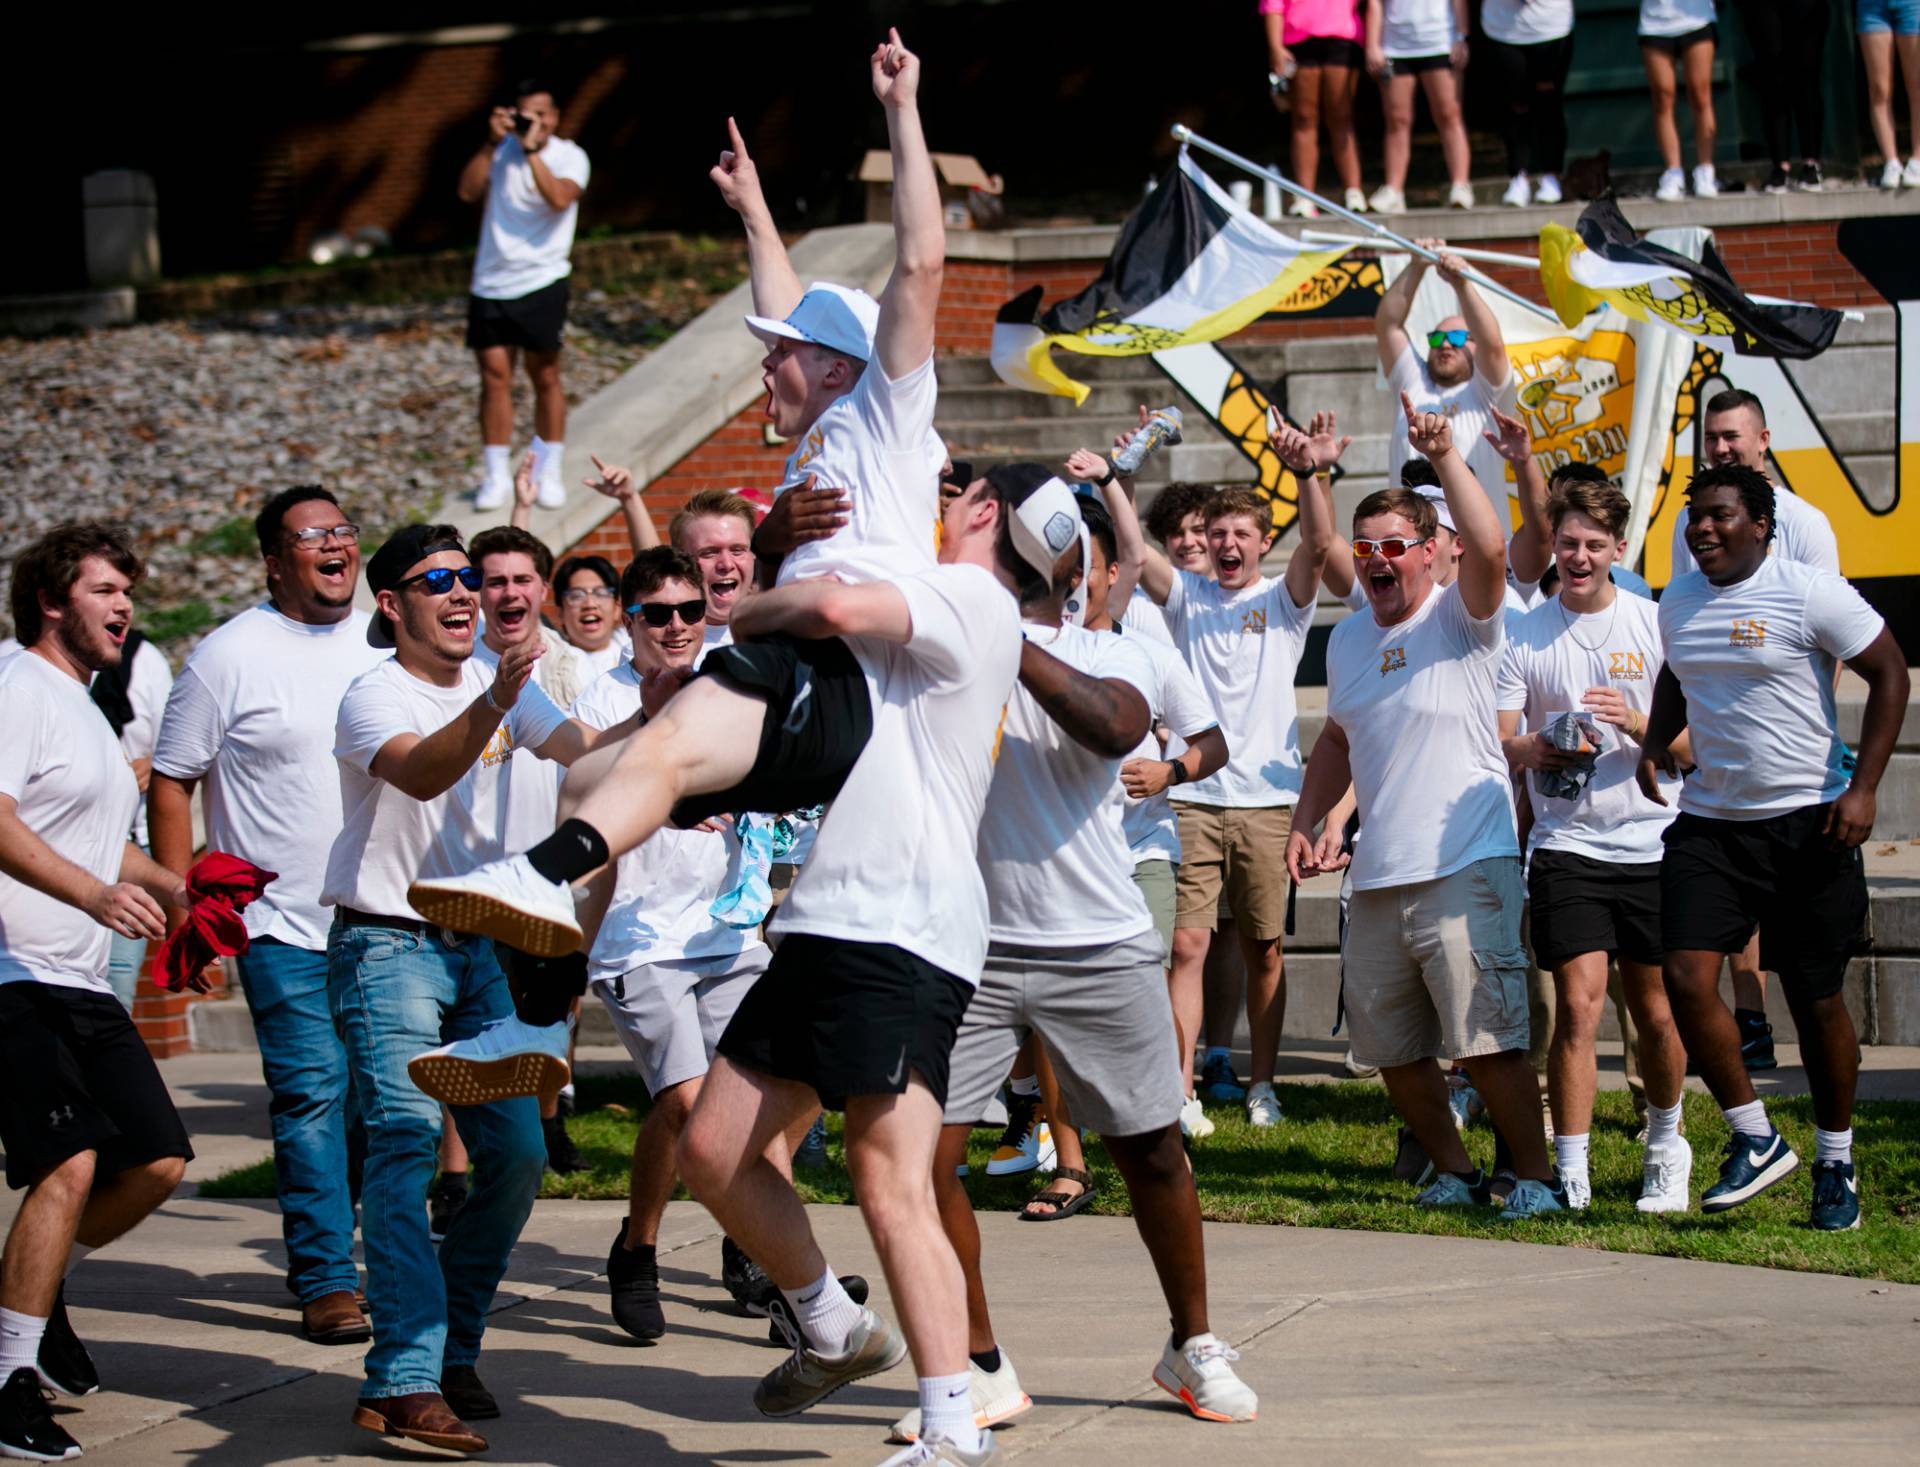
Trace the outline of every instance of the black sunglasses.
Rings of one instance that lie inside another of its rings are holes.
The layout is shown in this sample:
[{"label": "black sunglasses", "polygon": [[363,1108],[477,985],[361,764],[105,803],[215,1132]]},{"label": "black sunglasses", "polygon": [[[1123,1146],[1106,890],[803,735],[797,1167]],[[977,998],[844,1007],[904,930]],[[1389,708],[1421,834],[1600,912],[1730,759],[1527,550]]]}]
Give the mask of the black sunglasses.
[{"label": "black sunglasses", "polygon": [[477,592],[483,584],[483,577],[480,571],[470,565],[457,568],[439,567],[405,578],[392,587],[397,591],[420,582],[431,596],[443,596],[450,592],[456,580],[469,591]]},{"label": "black sunglasses", "polygon": [[667,627],[676,612],[686,626],[694,626],[704,619],[706,604],[705,599],[695,599],[679,603],[649,602],[636,603],[625,608],[628,614],[641,616],[648,626],[658,629]]}]

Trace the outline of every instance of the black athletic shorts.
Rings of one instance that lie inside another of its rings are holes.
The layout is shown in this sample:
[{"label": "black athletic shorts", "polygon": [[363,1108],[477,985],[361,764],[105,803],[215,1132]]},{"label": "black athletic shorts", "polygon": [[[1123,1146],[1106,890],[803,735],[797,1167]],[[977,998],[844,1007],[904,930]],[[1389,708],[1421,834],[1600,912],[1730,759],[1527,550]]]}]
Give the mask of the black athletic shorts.
[{"label": "black athletic shorts", "polygon": [[524,296],[505,300],[470,296],[466,340],[468,349],[502,346],[552,354],[561,350],[570,296],[570,281],[565,277]]},{"label": "black athletic shorts", "polygon": [[5,1145],[8,1186],[21,1190],[78,1152],[95,1151],[95,1180],[105,1180],[128,1168],[166,1157],[193,1158],[188,1138],[155,1063],[126,1011],[111,993],[30,981],[0,983],[0,1145]]},{"label": "black athletic shorts", "polygon": [[1364,49],[1358,42],[1338,37],[1316,37],[1304,39],[1290,48],[1298,67],[1345,67],[1357,70],[1364,64]]},{"label": "black athletic shorts", "polygon": [[713,649],[702,662],[697,676],[716,676],[746,692],[764,695],[767,704],[753,771],[732,789],[689,797],[676,804],[670,818],[684,829],[714,815],[752,811],[785,812],[824,804],[836,796],[871,736],[873,719],[870,688],[858,660],[840,638],[804,639],[775,635]]},{"label": "black athletic shorts", "polygon": [[1531,856],[1528,880],[1532,944],[1537,964],[1550,969],[1585,953],[1604,952],[1629,961],[1658,966],[1661,961],[1661,862],[1618,864],[1567,851],[1541,849]]},{"label": "black athletic shorts", "polygon": [[1444,52],[1439,54],[1409,58],[1391,58],[1390,63],[1393,75],[1416,75],[1426,72],[1451,68],[1451,52]]},{"label": "black athletic shorts", "polygon": [[718,1044],[717,1051],[745,1068],[812,1086],[827,1109],[843,1110],[849,1096],[903,1093],[915,1072],[945,1107],[951,1052],[973,990],[957,977],[896,946],[792,933],[781,940],[764,975],[748,990]]},{"label": "black athletic shorts", "polygon": [[1819,804],[1756,821],[1725,821],[1682,812],[1667,829],[1662,867],[1662,940],[1666,951],[1739,952],[1758,925],[1762,968],[1780,974],[1783,983],[1809,998],[1826,998],[1840,991],[1849,959],[1862,949],[1869,898],[1860,848],[1840,848],[1820,832],[1830,806]]},{"label": "black athletic shorts", "polygon": [[1717,23],[1711,22],[1684,34],[1663,36],[1639,35],[1637,39],[1641,48],[1662,51],[1676,57],[1700,42],[1717,42]]}]

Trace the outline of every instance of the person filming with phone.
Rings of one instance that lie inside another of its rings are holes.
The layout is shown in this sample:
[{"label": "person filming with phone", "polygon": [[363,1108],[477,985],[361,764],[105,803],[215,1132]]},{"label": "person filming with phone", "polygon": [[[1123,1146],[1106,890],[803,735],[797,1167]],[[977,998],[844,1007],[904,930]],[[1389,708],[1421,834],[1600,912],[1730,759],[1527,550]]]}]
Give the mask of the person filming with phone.
[{"label": "person filming with phone", "polygon": [[481,510],[504,508],[513,498],[512,385],[515,354],[522,353],[535,396],[535,434],[531,446],[540,507],[559,508],[567,499],[562,472],[566,408],[559,361],[569,298],[570,257],[580,197],[589,181],[589,158],[579,145],[557,135],[561,115],[548,83],[531,78],[518,84],[512,101],[495,104],[488,117],[486,139],[464,166],[457,191],[463,203],[486,202],[470,291],[466,344],[476,352],[481,378],[480,413],[484,474],[474,505]]}]

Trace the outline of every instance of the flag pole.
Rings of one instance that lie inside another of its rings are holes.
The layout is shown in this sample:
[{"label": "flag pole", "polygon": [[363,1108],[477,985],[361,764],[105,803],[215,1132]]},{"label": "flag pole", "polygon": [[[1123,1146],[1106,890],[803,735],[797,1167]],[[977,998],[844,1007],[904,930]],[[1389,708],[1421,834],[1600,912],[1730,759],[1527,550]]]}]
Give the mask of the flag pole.
[{"label": "flag pole", "polygon": [[[1539,269],[1539,258],[1502,252],[1463,247],[1449,243],[1448,251],[1469,262]],[[1314,243],[1349,244],[1371,249],[1379,253],[1400,253],[1399,247],[1375,240],[1321,230],[1302,228],[1297,231],[1302,239]]]},{"label": "flag pole", "polygon": [[[1393,232],[1370,217],[1349,210],[1288,179],[1276,171],[1199,136],[1183,124],[1175,124],[1171,130],[1175,140],[1213,155],[1257,177],[1273,183],[1283,190],[1359,227],[1408,253],[1436,264],[1439,257],[1436,253]],[[1560,325],[1558,317],[1546,307],[1531,301],[1477,271],[1468,271],[1476,284],[1510,302]]]}]

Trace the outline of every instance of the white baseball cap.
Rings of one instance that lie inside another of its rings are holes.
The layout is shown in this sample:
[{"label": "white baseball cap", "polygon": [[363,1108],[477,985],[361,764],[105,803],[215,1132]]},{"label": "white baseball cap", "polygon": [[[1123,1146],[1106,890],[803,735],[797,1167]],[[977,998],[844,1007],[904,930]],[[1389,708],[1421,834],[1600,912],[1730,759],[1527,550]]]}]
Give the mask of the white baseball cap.
[{"label": "white baseball cap", "polygon": [[1439,486],[1423,485],[1416,492],[1433,504],[1439,525],[1452,533],[1458,534],[1443,490]]},{"label": "white baseball cap", "polygon": [[1013,545],[1023,559],[1044,577],[1050,577],[1055,563],[1068,546],[1083,536],[1084,530],[1076,497],[1069,486],[1056,476],[1040,484],[1014,507],[1009,526]]},{"label": "white baseball cap", "polygon": [[785,321],[750,314],[744,318],[750,330],[770,347],[783,339],[816,344],[866,362],[872,357],[879,310],[877,300],[862,290],[828,282],[814,281]]}]

